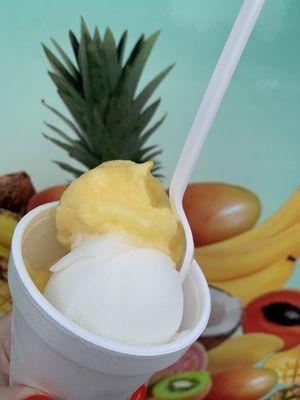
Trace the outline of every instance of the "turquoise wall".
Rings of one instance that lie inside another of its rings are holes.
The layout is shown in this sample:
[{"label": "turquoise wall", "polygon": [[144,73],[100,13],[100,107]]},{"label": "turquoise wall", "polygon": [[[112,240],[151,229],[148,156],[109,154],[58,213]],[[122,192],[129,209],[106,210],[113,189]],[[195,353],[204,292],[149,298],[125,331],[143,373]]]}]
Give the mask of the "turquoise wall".
[{"label": "turquoise wall", "polygon": [[[53,36],[68,50],[67,34],[69,27],[78,32],[80,15],[84,16],[89,26],[99,25],[101,32],[108,24],[117,36],[128,26],[131,45],[141,32],[149,34],[158,29],[162,32],[144,75],[144,83],[166,65],[176,62],[176,67],[160,88],[159,93],[163,99],[159,114],[168,111],[168,118],[152,141],[161,143],[164,150],[162,158],[167,184],[205,88],[229,30],[241,5],[242,0],[159,0],[149,1],[125,0],[53,1],[37,0],[13,0],[0,3],[0,46],[1,52],[0,73],[0,129],[1,145],[0,174],[23,168],[29,172],[38,188],[64,182],[67,175],[51,163],[52,159],[65,160],[67,155],[42,137],[43,120],[56,121],[40,103],[43,97],[51,104],[63,109],[54,88],[47,75],[47,63],[41,48],[41,41],[49,44],[49,37]],[[193,180],[210,180],[237,183],[255,190],[262,200],[264,216],[276,209],[295,188],[299,181],[300,159],[298,155],[300,143],[300,56],[299,40],[300,30],[300,0],[267,0],[263,11],[226,96],[195,172]]]}]

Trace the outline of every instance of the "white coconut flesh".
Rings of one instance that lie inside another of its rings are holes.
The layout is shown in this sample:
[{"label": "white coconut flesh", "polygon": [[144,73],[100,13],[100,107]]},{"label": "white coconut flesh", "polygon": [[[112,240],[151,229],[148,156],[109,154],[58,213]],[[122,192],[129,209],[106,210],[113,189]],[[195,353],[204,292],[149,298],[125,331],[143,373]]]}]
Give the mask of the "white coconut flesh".
[{"label": "white coconut flesh", "polygon": [[243,310],[239,299],[217,288],[210,286],[211,304],[211,315],[209,320],[208,325],[202,335],[204,337],[216,337],[225,335],[230,334],[240,325],[243,315]]}]

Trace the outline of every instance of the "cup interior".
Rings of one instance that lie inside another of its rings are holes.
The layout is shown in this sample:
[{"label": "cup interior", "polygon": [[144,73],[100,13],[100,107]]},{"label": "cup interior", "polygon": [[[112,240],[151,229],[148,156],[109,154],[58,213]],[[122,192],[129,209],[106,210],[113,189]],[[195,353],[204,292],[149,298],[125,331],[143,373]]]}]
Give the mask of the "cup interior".
[{"label": "cup interior", "polygon": [[[41,206],[25,216],[18,228],[21,235],[21,252],[23,260],[23,269],[27,270],[28,274],[22,274],[22,264],[16,266],[23,282],[30,292],[33,284],[39,289],[40,293],[36,296],[34,296],[36,301],[41,301],[42,296],[42,306],[48,311],[54,308],[42,295],[42,291],[50,275],[44,275],[42,286],[39,281],[41,274],[46,273],[51,265],[66,254],[66,249],[62,247],[56,238],[55,215],[56,207],[57,203],[51,203],[45,206]],[[208,287],[202,272],[194,260],[194,264],[183,284],[184,300],[184,307],[183,318],[179,333],[174,339],[174,343],[183,347],[197,339],[201,332],[204,330],[208,320],[210,311],[210,300]],[[67,325],[67,328],[72,330],[73,323],[68,323],[68,320],[56,310],[55,315],[60,315],[61,321]],[[172,342],[165,345],[153,346],[154,347],[160,347],[172,345]]]},{"label": "cup interior", "polygon": [[26,264],[26,268],[36,271],[48,269],[52,265],[59,259],[65,255],[67,251],[56,239],[55,213],[56,207],[52,207],[43,211],[32,218],[26,227],[22,240],[22,254]]}]

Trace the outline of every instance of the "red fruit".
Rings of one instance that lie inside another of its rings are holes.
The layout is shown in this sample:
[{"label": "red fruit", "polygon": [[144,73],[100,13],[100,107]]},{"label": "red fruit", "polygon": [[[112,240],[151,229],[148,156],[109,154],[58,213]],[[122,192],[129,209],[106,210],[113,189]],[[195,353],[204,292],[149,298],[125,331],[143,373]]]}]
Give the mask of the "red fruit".
[{"label": "red fruit", "polygon": [[242,187],[221,183],[193,183],[188,186],[183,199],[183,205],[193,233],[194,241],[196,247],[224,240],[248,230],[253,227],[260,214],[260,202],[257,196],[252,192]]},{"label": "red fruit", "polygon": [[284,349],[288,349],[297,345],[300,343],[300,291],[296,290],[281,290],[277,291],[271,292],[257,298],[248,304],[245,310],[244,319],[242,325],[244,332],[260,332],[273,334],[281,338],[284,342]]},{"label": "red fruit", "polygon": [[274,371],[264,368],[259,368],[240,366],[242,367],[235,368],[212,374],[212,388],[205,400],[257,400],[269,392],[273,388],[277,381],[277,375]]},{"label": "red fruit", "polygon": [[207,365],[207,353],[203,345],[199,342],[195,342],[190,348],[183,356],[182,358],[175,363],[169,367],[165,369],[158,372],[152,376],[149,382],[149,386],[152,386],[156,382],[168,376],[174,375],[180,373],[190,371],[201,371],[206,369]]},{"label": "red fruit", "polygon": [[147,386],[143,385],[131,396],[130,400],[146,400],[146,387]]},{"label": "red fruit", "polygon": [[55,201],[59,201],[63,193],[67,187],[67,185],[57,185],[59,186],[54,186],[41,191],[32,196],[29,202],[27,207],[27,211],[29,211],[43,204]]}]

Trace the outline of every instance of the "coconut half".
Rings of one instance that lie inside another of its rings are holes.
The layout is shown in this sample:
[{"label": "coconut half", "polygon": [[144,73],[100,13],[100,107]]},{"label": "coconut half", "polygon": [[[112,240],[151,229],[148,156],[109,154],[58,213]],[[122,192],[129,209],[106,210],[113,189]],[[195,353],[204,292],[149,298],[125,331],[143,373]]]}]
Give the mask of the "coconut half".
[{"label": "coconut half", "polygon": [[228,293],[220,289],[210,285],[211,305],[211,313],[207,328],[204,331],[199,339],[200,342],[208,349],[215,347],[224,341],[236,331],[242,322],[243,314],[243,310],[239,298],[235,297]]}]

